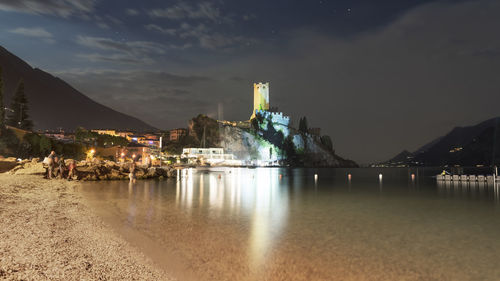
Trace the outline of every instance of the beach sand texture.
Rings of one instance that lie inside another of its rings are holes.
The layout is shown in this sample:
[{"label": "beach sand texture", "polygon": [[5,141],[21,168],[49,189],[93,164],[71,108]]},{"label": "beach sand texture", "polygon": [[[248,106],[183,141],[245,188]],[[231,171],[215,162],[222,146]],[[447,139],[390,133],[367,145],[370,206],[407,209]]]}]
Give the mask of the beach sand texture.
[{"label": "beach sand texture", "polygon": [[172,280],[139,251],[128,244],[124,239],[114,232],[98,217],[74,190],[78,183],[61,180],[47,180],[35,175],[12,175],[4,172],[0,177],[0,279],[15,280]]}]

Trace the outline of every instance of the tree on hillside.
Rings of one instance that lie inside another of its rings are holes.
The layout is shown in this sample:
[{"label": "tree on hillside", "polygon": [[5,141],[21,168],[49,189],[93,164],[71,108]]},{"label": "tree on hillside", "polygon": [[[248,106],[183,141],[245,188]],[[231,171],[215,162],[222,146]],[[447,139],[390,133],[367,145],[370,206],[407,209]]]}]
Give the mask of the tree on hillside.
[{"label": "tree on hillside", "polygon": [[198,116],[191,119],[189,123],[189,130],[193,131],[198,141],[205,144],[205,147],[216,147],[219,145],[220,137],[219,130],[219,126],[218,121],[202,114],[199,114]]},{"label": "tree on hillside", "polygon": [[32,130],[33,126],[33,122],[29,118],[28,112],[29,108],[28,105],[28,101],[25,95],[24,90],[24,83],[22,79],[19,83],[11,103],[11,108],[10,106],[11,111],[8,117],[7,125],[15,127],[26,130]]},{"label": "tree on hillside", "polygon": [[5,125],[5,108],[3,100],[3,84],[2,73],[2,69],[0,65],[0,131]]},{"label": "tree on hillside", "polygon": [[306,117],[305,116],[303,117],[299,120],[299,131],[303,133],[307,133],[308,129],[308,126]]},{"label": "tree on hillside", "polygon": [[320,140],[322,145],[329,151],[333,151],[333,143],[331,139],[328,135],[323,135],[325,136],[321,136]]}]

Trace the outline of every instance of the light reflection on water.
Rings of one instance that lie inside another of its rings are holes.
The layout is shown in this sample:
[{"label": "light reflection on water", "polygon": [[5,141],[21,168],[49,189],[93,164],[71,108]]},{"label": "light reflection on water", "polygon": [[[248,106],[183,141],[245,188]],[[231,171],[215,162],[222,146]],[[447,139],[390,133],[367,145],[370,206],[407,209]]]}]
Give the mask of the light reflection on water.
[{"label": "light reflection on water", "polygon": [[[345,279],[400,280],[438,279],[443,280],[474,279],[495,280],[500,278],[500,270],[490,261],[500,258],[499,188],[486,183],[437,182],[429,176],[439,173],[435,170],[377,169],[280,169],[274,168],[236,169],[186,170],[179,171],[178,178],[161,181],[139,181],[135,184],[121,182],[85,183],[82,190],[84,195],[118,231],[135,231],[145,239],[132,241],[140,246],[147,239],[153,241],[161,251],[171,252],[198,280],[330,280],[335,276]],[[169,270],[170,258],[155,255],[156,259]]]}]

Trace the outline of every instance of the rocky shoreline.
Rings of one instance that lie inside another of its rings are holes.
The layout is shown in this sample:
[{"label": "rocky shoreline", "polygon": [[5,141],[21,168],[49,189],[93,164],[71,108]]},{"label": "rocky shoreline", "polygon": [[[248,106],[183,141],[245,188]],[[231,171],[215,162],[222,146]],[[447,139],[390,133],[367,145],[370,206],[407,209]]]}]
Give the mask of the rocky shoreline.
[{"label": "rocky shoreline", "polygon": [[11,280],[168,280],[165,274],[138,250],[134,248],[102,221],[86,203],[77,191],[80,183],[61,180],[46,180],[37,175],[0,173],[0,279]]},{"label": "rocky shoreline", "polygon": [[[131,163],[118,163],[111,161],[81,161],[77,163],[77,171],[75,179],[78,180],[88,181],[109,180],[129,180],[129,176]],[[19,175],[38,175],[42,176],[46,174],[46,165],[40,162],[38,158],[35,158],[31,160],[24,160],[18,161],[13,158],[9,158],[2,161],[4,164],[5,170],[8,170],[10,174]],[[176,176],[176,170],[173,166],[151,167],[137,165],[135,174],[137,179],[144,179],[167,178]],[[66,161],[67,165],[71,159],[67,159]]]}]

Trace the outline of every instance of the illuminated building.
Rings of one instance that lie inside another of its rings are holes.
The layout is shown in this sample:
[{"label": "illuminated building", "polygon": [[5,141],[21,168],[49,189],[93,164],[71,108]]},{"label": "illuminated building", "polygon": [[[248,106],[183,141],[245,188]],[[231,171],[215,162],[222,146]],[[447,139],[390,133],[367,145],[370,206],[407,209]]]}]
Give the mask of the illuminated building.
[{"label": "illuminated building", "polygon": [[128,138],[129,136],[134,134],[132,133],[134,132],[124,131],[118,131],[116,132],[117,136],[119,136],[125,138],[129,139]]},{"label": "illuminated building", "polygon": [[114,136],[118,136],[118,135],[115,130],[103,129],[94,129],[96,130],[91,130],[91,132],[94,132],[100,134],[104,134]]},{"label": "illuminated building", "polygon": [[233,154],[225,154],[223,148],[184,148],[181,157],[186,158],[191,162],[196,162],[194,161],[200,160],[200,162],[204,162],[210,164],[230,164],[232,165],[240,163],[235,163],[235,158]]},{"label": "illuminated building", "polygon": [[254,106],[252,114],[253,115],[249,118],[252,119],[255,117],[256,111],[268,111],[269,109],[269,82],[264,84],[260,82],[258,83],[254,83]]}]

